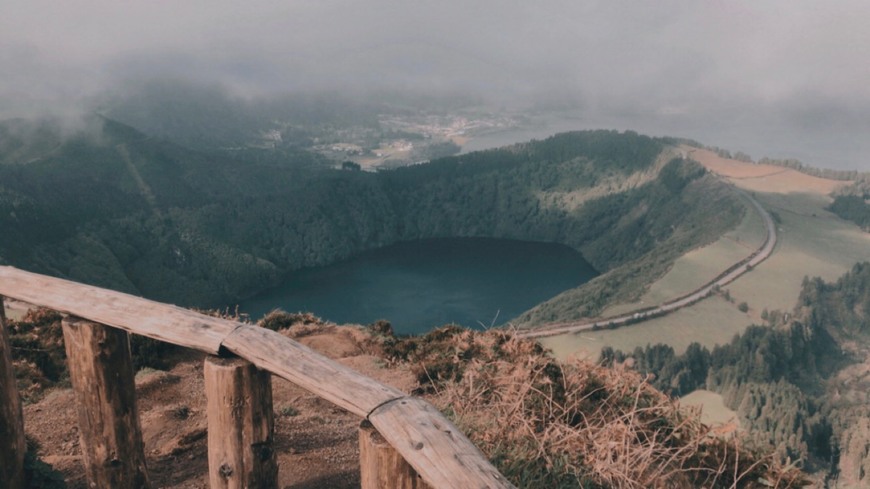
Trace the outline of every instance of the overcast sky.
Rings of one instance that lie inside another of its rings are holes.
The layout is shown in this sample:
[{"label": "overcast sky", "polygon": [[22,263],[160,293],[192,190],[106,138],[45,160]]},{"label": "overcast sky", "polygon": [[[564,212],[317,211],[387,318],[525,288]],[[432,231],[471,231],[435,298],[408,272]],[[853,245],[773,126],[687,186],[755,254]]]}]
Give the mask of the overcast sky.
[{"label": "overcast sky", "polygon": [[162,76],[220,83],[247,95],[316,88],[346,89],[393,88],[477,94],[494,103],[522,106],[535,102],[572,101],[578,116],[595,123],[651,133],[687,136],[759,156],[798,157],[820,166],[870,169],[862,156],[870,147],[870,1],[760,0],[513,1],[260,0],[255,2],[132,0],[2,0],[0,7],[0,117],[51,109],[59,111],[81,108],[84,99],[130,82]]}]

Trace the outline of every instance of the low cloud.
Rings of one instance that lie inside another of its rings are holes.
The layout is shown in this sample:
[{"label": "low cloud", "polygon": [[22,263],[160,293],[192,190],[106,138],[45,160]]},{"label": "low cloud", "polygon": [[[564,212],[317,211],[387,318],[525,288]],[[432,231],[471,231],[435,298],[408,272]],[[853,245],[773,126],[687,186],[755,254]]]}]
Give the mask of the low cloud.
[{"label": "low cloud", "polygon": [[[0,117],[81,110],[103,94],[153,78],[171,78],[221,85],[245,97],[284,92],[321,89],[360,94],[391,89],[431,94],[463,93],[500,106],[527,107],[537,105],[569,107],[589,119],[613,120],[615,125],[640,129],[659,128],[690,137],[702,133],[711,144],[745,145],[759,153],[782,151],[782,145],[819,143],[812,154],[820,165],[864,165],[853,156],[834,155],[845,142],[832,134],[833,128],[859,139],[870,111],[870,69],[865,52],[870,43],[865,21],[870,15],[870,3],[854,0],[825,4],[807,0],[759,2],[629,1],[554,2],[539,3],[486,0],[466,3],[331,0],[263,1],[244,5],[223,0],[185,2],[171,5],[161,2],[11,0],[3,6],[0,23]],[[770,125],[771,144],[753,140]]]}]

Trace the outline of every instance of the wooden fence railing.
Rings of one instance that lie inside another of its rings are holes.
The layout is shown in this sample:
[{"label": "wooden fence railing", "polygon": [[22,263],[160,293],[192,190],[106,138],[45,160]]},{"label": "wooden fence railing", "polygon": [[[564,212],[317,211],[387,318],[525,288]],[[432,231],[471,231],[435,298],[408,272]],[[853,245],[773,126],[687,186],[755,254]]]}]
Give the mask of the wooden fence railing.
[{"label": "wooden fence railing", "polygon": [[[63,329],[71,380],[78,405],[80,437],[86,472],[91,488],[148,488],[149,484],[135,399],[135,390],[127,333],[133,333],[208,353],[204,368],[208,423],[209,480],[212,488],[277,488],[277,468],[273,442],[273,422],[270,374],[278,375],[362,418],[360,429],[361,479],[363,488],[513,488],[464,434],[430,404],[347,368],[280,334],[252,325],[206,316],[193,311],[117,292],[0,266],[0,295],[65,313]],[[0,300],[0,451],[0,478],[12,489],[23,488],[24,431],[21,406],[12,369],[3,308]]]}]

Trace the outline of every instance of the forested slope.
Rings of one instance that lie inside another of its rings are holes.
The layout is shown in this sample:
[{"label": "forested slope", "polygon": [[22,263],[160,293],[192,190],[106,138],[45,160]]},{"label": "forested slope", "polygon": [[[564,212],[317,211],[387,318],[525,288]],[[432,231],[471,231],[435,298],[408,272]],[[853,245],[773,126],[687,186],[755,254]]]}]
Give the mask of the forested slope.
[{"label": "forested slope", "polygon": [[299,267],[320,265],[399,241],[435,237],[489,237],[558,242],[577,248],[603,275],[584,290],[572,292],[525,318],[532,322],[594,313],[617,295],[626,293],[625,281],[641,282],[664,272],[675,257],[687,249],[713,239],[737,223],[743,209],[735,196],[696,164],[667,155],[662,141],[629,132],[591,131],[560,134],[545,140],[438,160],[428,164],[377,173],[331,170],[319,157],[300,150],[220,152],[195,151],[150,137],[112,120],[97,119],[92,130],[33,145],[22,135],[15,154],[0,159],[0,259],[20,267],[140,294],[154,299],[187,305],[208,306],[226,304],[270,286]]},{"label": "forested slope", "polygon": [[851,185],[842,189],[834,196],[834,200],[828,208],[833,213],[848,221],[852,221],[866,231],[870,231],[870,181],[866,177]]},{"label": "forested slope", "polygon": [[[781,457],[800,461],[805,467],[825,473],[845,487],[865,487],[870,476],[870,415],[867,373],[870,368],[870,263],[857,263],[851,271],[831,284],[817,278],[805,280],[798,304],[791,312],[772,311],[764,313],[769,323],[750,327],[729,344],[716,347],[712,352],[694,343],[685,354],[677,356],[669,345],[657,345],[636,349],[631,355],[638,371],[656,374],[653,386],[676,395],[683,395],[701,387],[720,392],[728,406],[736,410],[756,441],[764,445],[773,445]],[[609,350],[602,353],[607,363],[623,361],[626,354]]]}]

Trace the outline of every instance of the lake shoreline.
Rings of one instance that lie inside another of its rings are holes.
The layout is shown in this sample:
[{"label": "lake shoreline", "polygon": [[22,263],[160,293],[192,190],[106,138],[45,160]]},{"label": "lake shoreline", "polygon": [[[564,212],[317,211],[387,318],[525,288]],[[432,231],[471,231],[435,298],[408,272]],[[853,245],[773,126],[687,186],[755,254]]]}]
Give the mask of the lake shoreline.
[{"label": "lake shoreline", "polygon": [[400,242],[364,252],[325,266],[298,269],[292,272],[278,285],[239,302],[238,310],[256,319],[275,309],[309,312],[335,323],[366,324],[384,318],[397,326],[397,332],[419,334],[441,325],[454,323],[477,329],[503,324],[538,303],[565,290],[579,286],[599,274],[576,250],[562,244],[479,237],[469,238],[436,238]]}]

